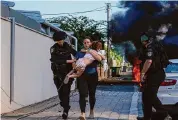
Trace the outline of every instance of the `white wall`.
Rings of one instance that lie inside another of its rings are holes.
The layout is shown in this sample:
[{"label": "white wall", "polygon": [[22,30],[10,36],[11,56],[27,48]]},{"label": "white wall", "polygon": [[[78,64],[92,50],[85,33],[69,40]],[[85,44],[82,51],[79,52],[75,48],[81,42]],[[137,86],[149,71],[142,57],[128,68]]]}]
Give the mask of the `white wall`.
[{"label": "white wall", "polygon": [[[57,95],[56,87],[55,86],[53,82],[52,75],[51,67],[49,59],[50,59],[50,53],[49,49],[54,43],[51,38],[48,37],[39,33],[23,27],[19,25],[15,25],[15,50],[14,83],[14,101],[23,105],[29,105],[47,99],[56,95]],[[8,112],[19,108],[23,106],[20,105],[15,104],[13,101],[10,105],[10,98],[9,100],[10,92],[10,41],[11,31],[10,22],[1,18],[1,29],[2,27],[1,36],[1,72],[1,108],[1,113]],[[6,91],[7,95],[5,93]]]}]

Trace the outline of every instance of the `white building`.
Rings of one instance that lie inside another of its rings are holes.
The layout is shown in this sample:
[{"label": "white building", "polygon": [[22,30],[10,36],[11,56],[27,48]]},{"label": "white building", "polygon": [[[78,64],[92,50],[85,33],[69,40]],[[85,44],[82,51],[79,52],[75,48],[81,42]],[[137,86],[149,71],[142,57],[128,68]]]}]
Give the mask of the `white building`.
[{"label": "white building", "polygon": [[[53,82],[53,77],[51,69],[50,58],[50,48],[54,43],[51,38],[51,34],[47,34],[41,31],[41,26],[43,25],[47,27],[50,32],[57,31],[63,31],[62,30],[48,23],[42,22],[44,23],[39,23],[32,19],[27,16],[25,16],[17,11],[15,11],[8,7],[1,4],[2,15],[1,18],[1,29],[2,27],[1,34],[1,114],[15,110],[24,106],[30,105],[47,99],[57,95],[57,91],[55,86]],[[14,25],[9,18],[10,17],[15,20]],[[76,40],[73,36],[69,35],[70,38],[74,38]],[[75,85],[71,88],[74,89]]]}]

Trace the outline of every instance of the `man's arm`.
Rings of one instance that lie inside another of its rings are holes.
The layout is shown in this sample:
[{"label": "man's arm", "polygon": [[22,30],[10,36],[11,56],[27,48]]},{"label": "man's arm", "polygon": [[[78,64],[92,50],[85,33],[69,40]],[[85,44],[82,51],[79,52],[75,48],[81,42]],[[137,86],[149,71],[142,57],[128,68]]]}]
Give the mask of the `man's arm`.
[{"label": "man's arm", "polygon": [[74,48],[73,50],[73,47],[70,45],[69,44],[70,50],[72,55],[75,56],[77,52]]},{"label": "man's arm", "polygon": [[73,49],[72,45],[71,45],[66,42],[64,43],[67,45],[67,49],[69,49],[72,55],[75,56],[77,52],[75,49]]},{"label": "man's arm", "polygon": [[142,75],[145,75],[145,72],[146,74],[149,69],[153,61],[152,62],[153,58],[153,55],[154,57],[153,52],[153,48],[152,50],[151,46],[148,46],[146,52],[146,60],[144,64],[143,68],[141,72]]},{"label": "man's arm", "polygon": [[75,49],[71,48],[72,50],[71,51],[73,56],[74,54],[74,57],[77,53],[77,51]]},{"label": "man's arm", "polygon": [[143,74],[145,74],[147,72],[150,67],[152,63],[152,60],[148,59],[145,61],[142,71],[140,72]]},{"label": "man's arm", "polygon": [[51,55],[51,57],[50,61],[55,63],[59,64],[72,63],[76,61],[75,59],[71,60],[62,60],[58,57],[54,55]]}]

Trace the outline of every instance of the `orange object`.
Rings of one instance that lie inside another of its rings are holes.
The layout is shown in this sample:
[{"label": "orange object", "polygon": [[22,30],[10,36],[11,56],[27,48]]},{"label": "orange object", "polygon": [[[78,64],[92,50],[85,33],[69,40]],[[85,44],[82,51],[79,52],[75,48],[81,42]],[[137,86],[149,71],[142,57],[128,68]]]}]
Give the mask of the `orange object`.
[{"label": "orange object", "polygon": [[137,80],[135,81],[140,82],[140,65],[142,61],[138,59],[138,58],[137,56],[134,60],[133,71],[133,76],[134,80]]}]

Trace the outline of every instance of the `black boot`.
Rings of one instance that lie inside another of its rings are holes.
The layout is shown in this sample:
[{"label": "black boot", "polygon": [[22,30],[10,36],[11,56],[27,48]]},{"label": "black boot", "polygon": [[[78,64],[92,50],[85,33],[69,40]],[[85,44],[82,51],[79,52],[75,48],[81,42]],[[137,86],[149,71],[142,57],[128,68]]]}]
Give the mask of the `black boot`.
[{"label": "black boot", "polygon": [[63,119],[67,119],[68,115],[68,112],[63,112],[62,117]]},{"label": "black boot", "polygon": [[67,119],[69,110],[70,109],[70,105],[69,108],[65,109],[64,110],[62,116],[63,119]]}]

